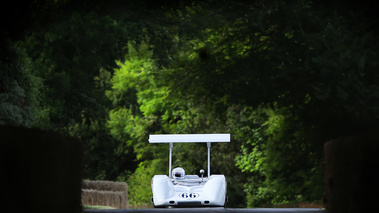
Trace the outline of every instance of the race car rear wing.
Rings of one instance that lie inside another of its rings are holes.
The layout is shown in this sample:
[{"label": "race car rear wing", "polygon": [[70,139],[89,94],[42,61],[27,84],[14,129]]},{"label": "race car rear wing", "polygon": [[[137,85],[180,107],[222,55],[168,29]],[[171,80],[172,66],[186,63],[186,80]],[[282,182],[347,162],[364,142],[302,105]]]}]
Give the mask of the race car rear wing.
[{"label": "race car rear wing", "polygon": [[172,159],[172,153],[173,143],[207,143],[208,153],[208,167],[207,174],[208,172],[208,177],[210,177],[210,153],[211,143],[214,142],[230,142],[230,134],[162,134],[158,135],[150,135],[149,138],[149,143],[169,143],[169,176],[171,179]]}]

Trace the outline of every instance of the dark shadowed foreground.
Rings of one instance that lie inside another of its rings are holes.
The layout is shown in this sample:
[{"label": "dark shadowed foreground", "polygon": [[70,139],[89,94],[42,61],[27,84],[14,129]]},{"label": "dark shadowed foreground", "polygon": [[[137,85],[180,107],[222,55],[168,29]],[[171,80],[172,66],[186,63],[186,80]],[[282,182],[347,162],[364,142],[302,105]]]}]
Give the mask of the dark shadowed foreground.
[{"label": "dark shadowed foreground", "polygon": [[58,213],[82,213],[81,194],[83,151],[82,143],[77,139],[65,136],[52,131],[46,131],[21,127],[5,126],[0,126],[0,133],[1,137],[0,148],[0,163],[1,173],[0,177],[1,187],[1,193],[5,195],[0,202],[2,213],[26,212],[31,213],[47,213],[51,212]]},{"label": "dark shadowed foreground", "polygon": [[167,212],[171,213],[176,212],[185,213],[200,212],[229,213],[287,213],[291,212],[302,213],[326,213],[326,211],[322,209],[314,208],[256,208],[246,209],[238,208],[240,209],[234,208],[175,208],[171,209],[118,209],[112,210],[85,210],[84,213],[163,213]]}]

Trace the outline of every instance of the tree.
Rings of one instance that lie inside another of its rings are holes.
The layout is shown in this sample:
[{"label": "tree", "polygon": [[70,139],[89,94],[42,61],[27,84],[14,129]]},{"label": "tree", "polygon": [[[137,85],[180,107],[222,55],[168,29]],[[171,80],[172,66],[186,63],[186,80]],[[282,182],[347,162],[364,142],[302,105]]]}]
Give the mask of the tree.
[{"label": "tree", "polygon": [[13,125],[17,126],[19,125],[31,127],[43,121],[46,117],[40,103],[40,95],[42,87],[42,79],[36,76],[36,75],[31,68],[30,64],[31,62],[29,57],[25,54],[26,53],[8,41],[2,41],[5,43],[3,48],[1,50],[0,66],[2,83],[0,87],[0,105],[1,109],[0,114],[0,125]]},{"label": "tree", "polygon": [[[230,193],[239,200],[231,202],[233,206],[244,206],[245,200],[249,206],[316,200],[321,196],[322,184],[319,164],[322,160],[322,147],[326,140],[359,131],[377,124],[379,94],[376,56],[378,47],[376,22],[366,4],[354,11],[355,0],[345,6],[339,1],[315,1],[301,0],[290,2],[280,0],[262,1],[198,1],[167,3],[147,1],[132,2],[116,1],[86,1],[49,1],[25,5],[23,15],[6,25],[7,32],[0,35],[5,38],[15,36],[4,43],[0,61],[2,82],[0,99],[2,107],[0,114],[2,123],[32,126],[60,131],[80,138],[87,143],[87,165],[85,173],[86,178],[127,180],[131,185],[131,201],[136,202],[149,197],[149,175],[166,172],[167,146],[148,146],[147,135],[155,133],[200,133],[231,132],[232,144],[215,145],[212,166],[215,172],[222,172],[228,177]],[[196,173],[199,167],[205,167],[201,152],[205,148],[195,144],[175,146],[174,164],[184,165],[189,173]],[[15,30],[8,26],[23,26],[22,19],[35,24]],[[246,196],[240,191],[244,186]]]},{"label": "tree", "polygon": [[[106,126],[106,121],[109,117],[108,112],[111,103],[105,95],[113,69],[116,65],[115,60],[122,58],[125,53],[125,45],[129,39],[136,39],[143,34],[149,27],[147,20],[153,15],[146,15],[145,2],[134,2],[114,1],[110,3],[106,1],[42,1],[23,5],[28,11],[18,18],[32,22],[27,29],[22,28],[8,34],[18,34],[13,39],[18,40],[17,47],[25,52],[25,59],[20,59],[28,62],[27,72],[22,73],[18,72],[16,77],[25,81],[34,76],[31,87],[21,87],[31,93],[31,98],[36,100],[36,110],[28,108],[33,105],[24,104],[24,97],[18,98],[17,102],[22,105],[25,109],[19,110],[6,102],[7,106],[12,106],[13,114],[9,114],[5,109],[1,113],[12,115],[14,119],[23,116],[24,121],[13,121],[25,125],[54,130],[77,137],[84,141],[86,145],[86,164],[84,178],[99,179],[116,179],[120,176],[126,177],[132,173],[138,164],[135,160],[135,155],[130,147],[124,146],[112,137]],[[16,97],[15,89],[11,89],[12,96],[6,97]],[[13,20],[15,24],[19,23],[19,19]],[[28,75],[30,71],[34,75]],[[5,123],[11,123],[6,119]],[[38,94],[34,94],[37,89]]]},{"label": "tree", "polygon": [[[358,12],[347,15],[338,10],[306,1],[291,3],[280,1],[271,1],[265,4],[242,4],[246,9],[235,12],[223,13],[223,9],[231,8],[224,4],[216,10],[211,5],[203,6],[214,16],[225,22],[221,25],[216,24],[201,28],[196,28],[198,33],[185,38],[181,43],[178,53],[162,75],[171,88],[175,88],[172,95],[186,99],[223,117],[234,106],[241,106],[241,113],[250,108],[257,110],[264,107],[269,113],[257,128],[255,121],[245,127],[253,131],[244,137],[249,143],[242,142],[243,157],[237,159],[241,169],[247,171],[258,172],[258,184],[249,189],[253,190],[251,198],[261,200],[251,201],[254,205],[269,202],[276,203],[317,199],[321,197],[322,183],[319,164],[322,160],[323,143],[330,139],[361,130],[376,124],[378,112],[376,111],[377,99],[376,75],[372,72],[378,68],[374,59],[377,46],[373,39],[374,32],[368,28],[373,25]],[[202,20],[201,8],[185,15]],[[261,156],[258,163],[250,161],[251,154]],[[298,161],[300,156],[311,156],[305,161]],[[258,134],[253,141],[248,139],[251,134]],[[289,187],[296,182],[299,187]],[[254,198],[255,193],[262,195]],[[264,145],[257,143],[264,140]],[[279,119],[276,123],[271,119]],[[311,187],[315,193],[310,192]]]}]

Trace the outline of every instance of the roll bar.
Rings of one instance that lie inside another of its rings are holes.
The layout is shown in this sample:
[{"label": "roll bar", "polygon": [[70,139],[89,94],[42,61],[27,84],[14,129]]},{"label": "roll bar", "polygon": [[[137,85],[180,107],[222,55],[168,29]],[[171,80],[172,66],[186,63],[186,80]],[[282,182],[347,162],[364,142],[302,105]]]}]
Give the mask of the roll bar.
[{"label": "roll bar", "polygon": [[208,155],[208,177],[210,177],[210,153],[211,143],[214,142],[230,142],[230,134],[157,134],[155,135],[149,135],[149,143],[169,143],[169,176],[171,179],[172,161],[172,152],[173,144],[176,143],[207,143]]}]

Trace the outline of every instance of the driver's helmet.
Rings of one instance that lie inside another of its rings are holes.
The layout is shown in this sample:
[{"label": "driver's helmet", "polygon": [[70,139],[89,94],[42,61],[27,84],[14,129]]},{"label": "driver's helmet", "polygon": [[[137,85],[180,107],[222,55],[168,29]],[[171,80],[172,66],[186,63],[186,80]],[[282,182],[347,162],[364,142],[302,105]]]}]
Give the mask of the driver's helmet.
[{"label": "driver's helmet", "polygon": [[184,179],[185,174],[185,170],[183,168],[179,167],[175,168],[172,170],[172,178],[177,179]]}]

